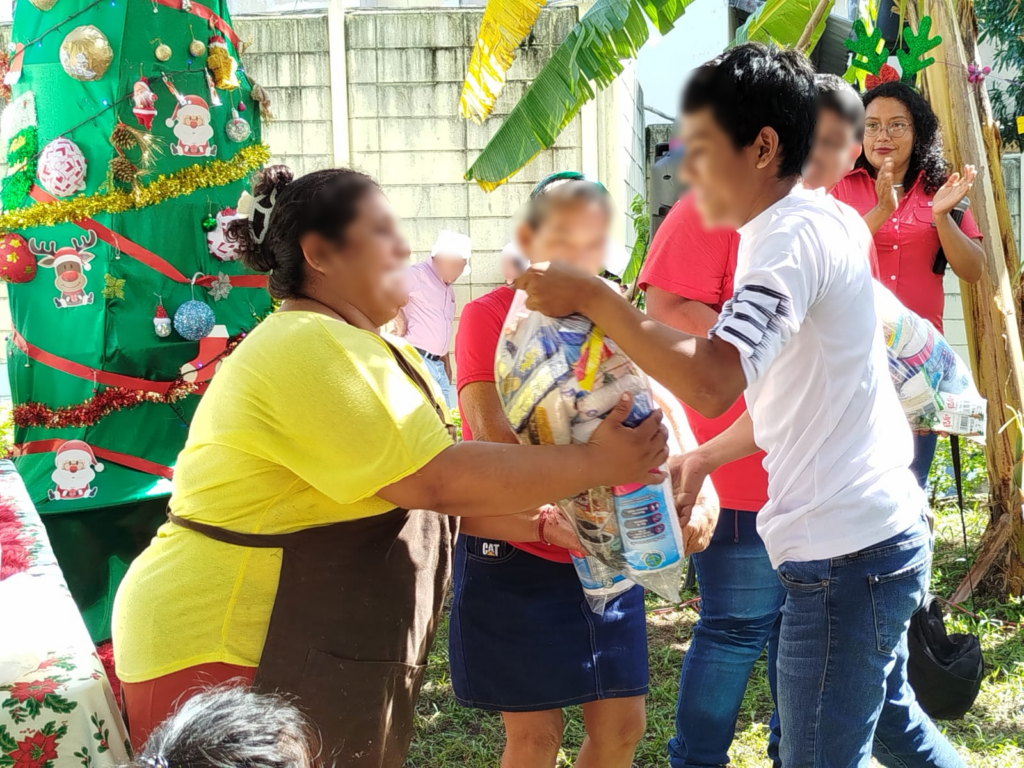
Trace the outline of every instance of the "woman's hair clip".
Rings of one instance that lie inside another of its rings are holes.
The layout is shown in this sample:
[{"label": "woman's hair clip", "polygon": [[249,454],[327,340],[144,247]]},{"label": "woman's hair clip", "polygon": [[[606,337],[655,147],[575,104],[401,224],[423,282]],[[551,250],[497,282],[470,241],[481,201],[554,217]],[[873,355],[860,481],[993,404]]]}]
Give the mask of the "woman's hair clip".
[{"label": "woman's hair clip", "polygon": [[266,236],[270,219],[277,200],[277,190],[275,187],[270,193],[259,195],[255,198],[247,192],[243,191],[236,208],[237,214],[248,219],[250,232],[253,242],[258,245],[262,244]]},{"label": "woman's hair clip", "polygon": [[575,181],[584,181],[594,184],[606,192],[607,190],[601,182],[588,179],[582,172],[574,171],[563,171],[550,174],[539,182],[531,193],[529,199],[533,199],[555,187],[559,186],[564,183]]}]

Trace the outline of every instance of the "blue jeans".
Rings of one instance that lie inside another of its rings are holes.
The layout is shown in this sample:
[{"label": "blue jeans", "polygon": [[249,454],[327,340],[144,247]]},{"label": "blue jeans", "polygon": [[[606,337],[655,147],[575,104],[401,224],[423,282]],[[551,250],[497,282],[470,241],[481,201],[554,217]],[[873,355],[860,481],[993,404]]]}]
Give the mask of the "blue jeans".
[{"label": "blue jeans", "polygon": [[928,476],[936,452],[938,436],[934,431],[924,434],[914,434],[914,457],[910,468],[922,489],[926,488]]},{"label": "blue jeans", "polygon": [[872,752],[883,765],[898,767],[963,768],[964,763],[917,703],[907,678],[907,633],[911,616],[921,605],[928,589],[931,554],[931,534],[924,516],[908,530],[866,550],[828,560],[782,563],[777,572],[788,593],[783,607],[778,656],[778,709],[781,725],[781,757],[784,768],[867,768]]},{"label": "blue jeans", "polygon": [[[705,551],[693,555],[701,598],[701,613],[682,667],[676,717],[676,733],[667,746],[671,768],[690,768],[694,766],[724,766],[729,763],[728,751],[734,738],[736,722],[752,668],[767,645],[769,681],[774,699],[775,691],[775,663],[781,608],[786,595],[773,570],[763,543],[756,530],[756,513],[722,509],[711,543]],[[776,762],[779,741],[777,719],[773,713],[768,755]]]},{"label": "blue jeans", "polygon": [[424,357],[423,359],[426,366],[432,377],[441,389],[445,402],[450,410],[455,407],[454,395],[452,384],[445,369],[443,360],[436,360]]}]

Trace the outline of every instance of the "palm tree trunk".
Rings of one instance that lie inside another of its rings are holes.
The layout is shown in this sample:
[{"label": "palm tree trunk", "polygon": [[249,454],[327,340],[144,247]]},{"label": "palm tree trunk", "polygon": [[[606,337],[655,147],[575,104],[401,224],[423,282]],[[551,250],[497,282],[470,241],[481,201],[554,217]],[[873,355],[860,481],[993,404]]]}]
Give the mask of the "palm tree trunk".
[{"label": "palm tree trunk", "polygon": [[[977,27],[972,4],[966,0],[923,0],[923,12],[933,18],[933,34],[942,35],[942,44],[931,53],[937,62],[922,71],[923,89],[940,120],[949,158],[957,168],[973,163],[980,171],[971,195],[971,210],[985,238],[986,267],[984,276],[974,285],[960,284],[973,371],[980,391],[988,400],[986,451],[991,493],[991,518],[983,544],[1006,526],[999,518],[1010,515],[1010,533],[1002,555],[993,558],[993,564],[1005,571],[1005,588],[1014,595],[1024,594],[1024,523],[1019,475],[1021,425],[1018,420],[1024,395],[1024,356],[1014,283],[1019,267],[1000,159],[1001,141],[984,85],[968,83],[967,64],[977,62]],[[906,3],[908,17],[917,17],[917,3]]]}]

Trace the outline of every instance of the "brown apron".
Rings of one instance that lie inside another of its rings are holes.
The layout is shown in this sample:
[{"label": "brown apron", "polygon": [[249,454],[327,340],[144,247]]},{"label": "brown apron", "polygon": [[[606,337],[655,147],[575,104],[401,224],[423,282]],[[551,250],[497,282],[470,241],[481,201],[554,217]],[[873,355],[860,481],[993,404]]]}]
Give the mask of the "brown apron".
[{"label": "brown apron", "polygon": [[[452,548],[458,520],[427,511],[396,509],[382,515],[284,534],[241,534],[168,514],[170,522],[222,542],[246,547],[282,549],[281,574],[265,644],[254,682],[255,689],[291,694],[321,730],[324,764],[347,768],[402,768],[412,738],[415,705],[452,571]],[[388,343],[401,368],[427,397],[448,425],[426,382],[398,350]]]}]

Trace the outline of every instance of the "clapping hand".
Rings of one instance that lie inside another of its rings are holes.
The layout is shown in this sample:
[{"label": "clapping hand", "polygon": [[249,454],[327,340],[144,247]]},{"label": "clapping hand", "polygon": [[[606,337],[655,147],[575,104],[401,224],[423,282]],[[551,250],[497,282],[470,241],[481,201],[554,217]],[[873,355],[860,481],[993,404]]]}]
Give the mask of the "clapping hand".
[{"label": "clapping hand", "polygon": [[878,207],[889,216],[896,211],[898,204],[897,188],[894,183],[894,161],[890,158],[885,158],[876,178],[876,193],[878,201]]},{"label": "clapping hand", "polygon": [[974,165],[965,165],[962,173],[953,173],[936,193],[933,198],[932,215],[936,218],[949,214],[968,193],[972,187],[977,175],[977,171]]}]

